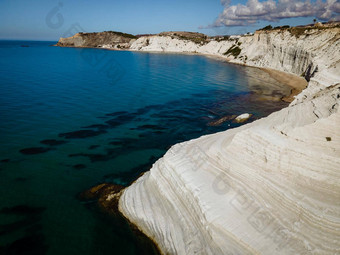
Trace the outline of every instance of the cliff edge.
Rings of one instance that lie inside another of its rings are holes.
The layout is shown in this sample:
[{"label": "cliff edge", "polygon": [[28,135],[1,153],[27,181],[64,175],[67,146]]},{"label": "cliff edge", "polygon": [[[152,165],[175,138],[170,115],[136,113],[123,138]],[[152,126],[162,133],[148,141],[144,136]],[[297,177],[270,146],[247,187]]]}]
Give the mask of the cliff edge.
[{"label": "cliff edge", "polygon": [[271,68],[304,76],[309,82],[308,86],[288,107],[265,118],[244,126],[175,145],[146,173],[124,191],[119,203],[120,211],[132,222],[159,245],[160,250],[166,254],[340,254],[340,114],[339,110],[340,96],[340,28],[326,29],[309,28],[296,30],[280,29],[269,31],[257,31],[254,35],[234,37],[219,41],[215,40],[201,43],[165,36],[152,36],[139,38],[131,44],[131,49],[142,51],[195,52],[220,56],[231,62],[254,66]]}]

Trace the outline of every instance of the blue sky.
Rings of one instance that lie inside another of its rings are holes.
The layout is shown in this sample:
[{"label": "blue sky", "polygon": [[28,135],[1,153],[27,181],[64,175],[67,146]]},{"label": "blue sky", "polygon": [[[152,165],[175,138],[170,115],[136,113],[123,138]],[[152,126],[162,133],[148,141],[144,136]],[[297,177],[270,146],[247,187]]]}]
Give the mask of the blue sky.
[{"label": "blue sky", "polygon": [[[131,0],[127,1],[105,0],[98,1],[90,0],[62,0],[58,1],[50,0],[0,0],[0,39],[56,40],[63,35],[68,34],[69,29],[72,33],[83,30],[86,32],[105,31],[109,30],[120,31],[133,34],[156,33],[164,31],[192,31],[201,32],[209,35],[224,34],[234,34],[250,32],[269,24],[276,25],[297,25],[311,23],[313,18],[309,17],[287,18],[277,22],[263,20],[253,24],[247,24],[244,26],[225,26],[223,22],[227,22],[228,18],[224,18],[219,27],[213,25],[219,16],[227,7],[222,5],[221,0]],[[247,0],[232,0],[228,5],[245,5]],[[199,29],[199,27],[210,27],[203,29]]]}]

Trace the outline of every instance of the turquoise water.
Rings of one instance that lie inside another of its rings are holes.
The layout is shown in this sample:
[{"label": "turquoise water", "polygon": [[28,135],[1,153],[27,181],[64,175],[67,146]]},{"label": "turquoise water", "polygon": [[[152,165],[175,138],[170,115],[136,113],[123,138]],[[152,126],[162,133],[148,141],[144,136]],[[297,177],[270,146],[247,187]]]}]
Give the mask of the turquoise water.
[{"label": "turquoise water", "polygon": [[127,185],[150,167],[172,144],[241,125],[228,121],[219,126],[214,126],[210,123],[224,116],[248,112],[253,114],[251,122],[287,105],[277,99],[289,93],[289,89],[271,78],[265,73],[257,69],[232,65],[197,55],[155,54],[120,51],[50,47],[54,42],[0,41],[0,195],[0,254],[146,254],[129,230],[115,224],[114,220],[98,211],[95,205],[77,200],[78,193],[103,182]]}]

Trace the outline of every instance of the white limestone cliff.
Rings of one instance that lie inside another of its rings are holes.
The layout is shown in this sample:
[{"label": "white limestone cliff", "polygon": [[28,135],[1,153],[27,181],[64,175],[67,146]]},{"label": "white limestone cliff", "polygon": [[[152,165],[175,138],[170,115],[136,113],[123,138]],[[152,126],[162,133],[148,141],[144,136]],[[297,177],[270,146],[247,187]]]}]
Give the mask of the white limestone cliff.
[{"label": "white limestone cliff", "polygon": [[[179,52],[195,52],[223,56],[232,62],[262,67],[267,67],[299,75],[303,74],[310,80],[307,88],[287,107],[264,118],[240,127],[175,145],[146,173],[123,192],[119,202],[119,210],[143,232],[157,243],[162,253],[167,254],[329,254],[340,254],[340,47],[340,29],[310,30],[299,36],[294,35],[287,31],[258,32],[251,36],[244,36],[237,40],[213,41],[201,46],[192,42],[157,36],[139,38],[131,44],[133,50]],[[233,47],[241,48],[239,54],[222,55]]]},{"label": "white limestone cliff", "polygon": [[[197,44],[189,40],[183,40],[166,36],[161,36],[157,35],[142,37],[137,40],[131,42],[130,50],[158,52],[197,53],[208,54],[226,58],[229,62],[250,65],[248,66],[266,67],[299,75],[303,74],[309,76],[316,70],[320,71],[328,69],[327,73],[323,72],[327,77],[329,74],[337,76],[335,68],[328,68],[338,60],[339,49],[340,45],[339,41],[340,27],[322,30],[316,29],[309,29],[298,35],[293,34],[288,30],[258,31],[253,35],[245,36],[218,41],[214,40],[206,44]],[[234,46],[241,49],[240,53],[236,58],[231,54],[224,54]]]}]

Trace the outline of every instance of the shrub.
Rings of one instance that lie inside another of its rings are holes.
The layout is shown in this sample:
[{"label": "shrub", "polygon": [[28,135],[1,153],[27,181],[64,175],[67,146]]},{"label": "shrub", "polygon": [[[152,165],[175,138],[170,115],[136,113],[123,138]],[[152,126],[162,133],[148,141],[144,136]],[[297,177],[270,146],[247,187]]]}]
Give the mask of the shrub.
[{"label": "shrub", "polygon": [[290,29],[291,34],[297,37],[298,37],[304,34],[305,32],[306,31],[310,29],[306,27],[294,27]]},{"label": "shrub", "polygon": [[236,45],[234,45],[230,47],[224,54],[225,55],[230,55],[230,54],[234,56],[236,59],[237,57],[241,52],[241,48],[240,48]]},{"label": "shrub", "polygon": [[288,25],[283,25],[285,26],[279,26],[273,28],[275,29],[287,29],[291,27]]},{"label": "shrub", "polygon": [[274,28],[270,25],[267,26],[259,30],[271,30]]},{"label": "shrub", "polygon": [[228,35],[224,35],[226,36],[220,36],[210,37],[212,38],[218,42],[223,41],[229,40],[230,36]]},{"label": "shrub", "polygon": [[124,33],[115,31],[104,31],[108,33],[113,33],[119,36],[120,36],[132,39],[136,39],[137,37],[131,34]]}]

